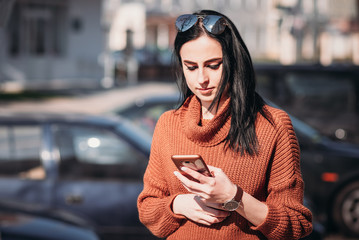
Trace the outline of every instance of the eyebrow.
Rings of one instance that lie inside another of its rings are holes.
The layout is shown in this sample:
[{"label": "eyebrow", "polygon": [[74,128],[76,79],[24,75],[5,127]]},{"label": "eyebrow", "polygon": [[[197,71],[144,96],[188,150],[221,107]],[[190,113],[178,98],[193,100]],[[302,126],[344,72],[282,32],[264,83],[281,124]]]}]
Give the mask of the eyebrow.
[{"label": "eyebrow", "polygon": [[[221,61],[224,59],[222,58],[212,58],[214,59],[210,59],[204,62],[205,64],[213,62],[220,60]],[[193,62],[189,60],[183,60],[183,62],[189,64],[194,65],[198,63],[194,62]]]}]

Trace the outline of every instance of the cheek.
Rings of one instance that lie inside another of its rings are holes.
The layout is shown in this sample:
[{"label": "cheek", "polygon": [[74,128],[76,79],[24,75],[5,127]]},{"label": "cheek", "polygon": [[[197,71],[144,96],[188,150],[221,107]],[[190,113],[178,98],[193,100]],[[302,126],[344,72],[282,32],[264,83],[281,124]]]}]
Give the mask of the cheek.
[{"label": "cheek", "polygon": [[191,81],[188,77],[187,78],[185,74],[186,83],[189,89],[193,92],[194,88],[194,84],[193,81]]},{"label": "cheek", "polygon": [[214,73],[215,74],[214,77],[215,79],[219,79],[220,80],[222,76],[222,70],[219,70]]},{"label": "cheek", "polygon": [[194,74],[190,72],[186,71],[184,71],[184,76],[187,84],[190,89],[193,84],[194,84],[195,78]]},{"label": "cheek", "polygon": [[219,84],[221,80],[222,76],[222,68],[221,68],[216,71],[212,72],[211,79],[217,83],[215,84]]}]

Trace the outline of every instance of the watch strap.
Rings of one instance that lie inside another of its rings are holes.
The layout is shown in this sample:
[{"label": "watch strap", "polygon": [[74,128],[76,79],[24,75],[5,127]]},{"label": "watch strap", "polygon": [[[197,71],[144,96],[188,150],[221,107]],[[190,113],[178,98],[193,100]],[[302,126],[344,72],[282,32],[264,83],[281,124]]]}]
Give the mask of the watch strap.
[{"label": "watch strap", "polygon": [[236,184],[237,189],[236,193],[233,199],[230,200],[224,203],[222,207],[226,210],[229,211],[235,211],[240,205],[242,201],[243,191],[243,189],[237,185]]},{"label": "watch strap", "polygon": [[236,185],[237,187],[237,191],[235,197],[232,199],[239,203],[243,202],[242,201],[243,193],[243,189],[237,185]]}]

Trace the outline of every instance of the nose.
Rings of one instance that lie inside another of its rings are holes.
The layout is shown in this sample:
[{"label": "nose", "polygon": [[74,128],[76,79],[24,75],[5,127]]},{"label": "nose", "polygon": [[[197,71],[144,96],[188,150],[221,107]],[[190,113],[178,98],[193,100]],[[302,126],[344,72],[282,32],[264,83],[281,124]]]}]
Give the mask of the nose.
[{"label": "nose", "polygon": [[199,84],[203,84],[209,81],[208,75],[204,68],[199,68],[198,75],[197,77],[198,81]]}]

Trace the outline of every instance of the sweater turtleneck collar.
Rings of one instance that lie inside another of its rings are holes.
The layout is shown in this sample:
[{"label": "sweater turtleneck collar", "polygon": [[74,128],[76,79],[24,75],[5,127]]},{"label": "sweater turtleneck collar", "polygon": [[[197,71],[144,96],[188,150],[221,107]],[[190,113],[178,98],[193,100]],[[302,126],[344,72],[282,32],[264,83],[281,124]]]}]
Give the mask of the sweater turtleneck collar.
[{"label": "sweater turtleneck collar", "polygon": [[187,99],[183,105],[180,110],[181,121],[182,127],[187,137],[192,141],[202,146],[213,146],[218,144],[225,140],[228,134],[230,127],[230,118],[227,114],[227,110],[229,109],[230,99],[228,98],[219,109],[217,113],[212,120],[206,120],[206,124],[202,124],[202,112],[200,100],[194,95]]}]

